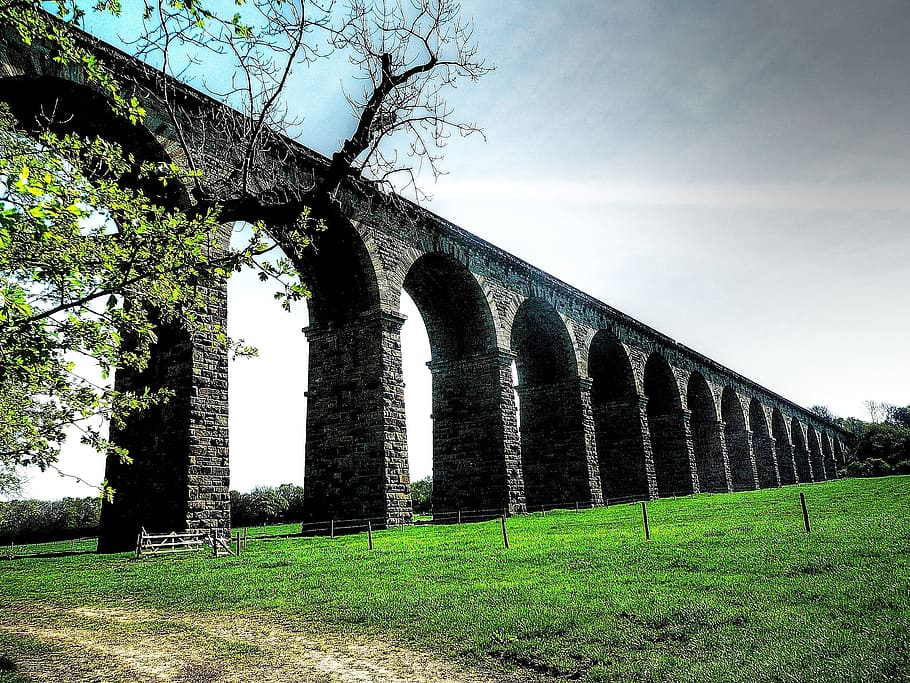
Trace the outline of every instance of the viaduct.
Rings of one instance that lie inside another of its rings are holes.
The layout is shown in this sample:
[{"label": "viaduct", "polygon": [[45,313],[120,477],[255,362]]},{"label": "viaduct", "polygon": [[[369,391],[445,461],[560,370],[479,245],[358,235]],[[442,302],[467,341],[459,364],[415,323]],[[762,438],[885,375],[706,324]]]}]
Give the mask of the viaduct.
[{"label": "viaduct", "polygon": [[[401,291],[409,293],[425,322],[431,346],[434,511],[498,508],[516,514],[540,506],[577,502],[598,506],[625,499],[747,490],[831,479],[844,460],[846,434],[830,422],[441,218],[401,199],[391,202],[363,182],[345,185],[341,199],[348,221],[319,234],[317,251],[292,257],[309,280],[309,375],[306,406],[305,499],[313,519],[372,517],[394,524],[411,520],[400,335],[404,319],[399,310]],[[140,528],[229,530],[228,357],[209,333],[190,338],[179,329],[162,329],[150,369],[140,377],[118,376],[119,386],[167,386],[176,393],[172,402],[143,414],[113,437],[131,451],[133,465],[107,462],[107,478],[117,491],[116,502],[103,507],[99,551],[130,549]],[[48,47],[22,44],[10,31],[0,29],[0,96],[26,126],[40,111],[57,111],[61,129],[108,138],[144,160],[183,160],[159,93],[166,81],[179,95],[182,114],[200,124],[189,130],[209,177],[217,179],[232,146],[202,124],[213,117],[236,118],[240,115],[106,44],[84,35],[78,39],[112,67],[149,113],[140,128],[118,120],[77,68],[58,65]],[[261,171],[289,182],[312,182],[326,165],[323,158],[290,140],[283,140],[282,154],[263,162]],[[208,288],[205,315],[211,325],[226,325],[226,283]],[[275,238],[282,243],[282,226],[272,226]],[[517,366],[518,386],[513,386],[512,363]]]}]

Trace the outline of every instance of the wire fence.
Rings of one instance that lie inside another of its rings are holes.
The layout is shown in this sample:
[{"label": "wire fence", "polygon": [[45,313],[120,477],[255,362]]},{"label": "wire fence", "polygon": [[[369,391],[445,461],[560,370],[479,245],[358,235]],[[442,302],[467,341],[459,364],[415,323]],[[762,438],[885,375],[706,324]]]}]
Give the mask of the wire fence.
[{"label": "wire fence", "polygon": [[[596,534],[615,533],[685,542],[696,537],[747,534],[760,534],[771,542],[784,536],[817,532],[849,533],[851,529],[870,524],[884,524],[901,527],[903,533],[910,534],[910,502],[904,503],[900,514],[877,508],[875,495],[862,489],[842,492],[824,491],[824,495],[814,495],[816,483],[782,487],[775,496],[757,498],[747,492],[735,495],[704,494],[664,498],[652,501],[636,496],[610,499],[604,506],[593,506],[588,502],[574,501],[536,505],[524,512],[511,515],[499,508],[439,511],[427,516],[416,516],[411,519],[390,520],[385,517],[342,518],[245,528],[233,532],[242,535],[242,545],[299,537],[338,537],[366,533],[365,541],[372,549],[374,532],[431,525],[458,526],[502,520],[502,542],[508,545],[510,528],[520,534]],[[97,538],[81,538],[63,541],[0,546],[0,558],[92,552],[96,550]],[[548,517],[546,526],[524,523],[535,517]],[[863,514],[845,515],[843,510],[859,510]],[[594,509],[595,518],[582,513]]]},{"label": "wire fence", "polygon": [[80,538],[45,542],[4,545],[0,546],[0,558],[11,558],[21,556],[44,555],[57,555],[78,553],[95,552],[97,548],[97,537],[84,537]]}]

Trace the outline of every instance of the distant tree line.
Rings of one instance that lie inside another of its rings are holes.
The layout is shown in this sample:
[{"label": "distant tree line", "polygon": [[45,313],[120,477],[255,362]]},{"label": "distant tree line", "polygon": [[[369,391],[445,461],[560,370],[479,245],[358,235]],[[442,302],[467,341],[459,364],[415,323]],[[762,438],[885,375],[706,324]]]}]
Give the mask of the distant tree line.
[{"label": "distant tree line", "polygon": [[76,538],[97,535],[100,511],[100,500],[97,496],[84,498],[66,498],[54,501],[24,500],[16,500],[8,502],[0,502],[0,545],[15,543],[36,543]]},{"label": "distant tree line", "polygon": [[290,484],[283,484],[277,487],[260,486],[253,488],[248,494],[232,490],[230,496],[232,524],[237,527],[300,521],[304,515],[303,487]]},{"label": "distant tree line", "polygon": [[[31,499],[0,502],[0,544],[38,543],[97,535],[100,511],[100,499],[96,497],[70,498],[53,501],[43,501]],[[258,486],[247,493],[230,491],[231,517],[233,526],[253,526],[267,524],[298,522],[304,518],[303,486],[283,484],[277,487]],[[412,499],[415,513],[427,513],[431,512],[432,480],[428,477],[412,483]]]},{"label": "distant tree line", "polygon": [[415,514],[428,514],[432,512],[432,496],[433,486],[432,477],[429,476],[422,479],[411,482],[411,491],[412,507]]},{"label": "distant tree line", "polygon": [[870,400],[864,402],[870,416],[870,422],[857,418],[840,418],[834,415],[825,406],[815,406],[810,409],[817,414],[836,423],[852,435],[850,447],[846,455],[846,465],[841,471],[841,475],[858,477],[881,476],[895,474],[910,474],[910,406],[901,406]]}]

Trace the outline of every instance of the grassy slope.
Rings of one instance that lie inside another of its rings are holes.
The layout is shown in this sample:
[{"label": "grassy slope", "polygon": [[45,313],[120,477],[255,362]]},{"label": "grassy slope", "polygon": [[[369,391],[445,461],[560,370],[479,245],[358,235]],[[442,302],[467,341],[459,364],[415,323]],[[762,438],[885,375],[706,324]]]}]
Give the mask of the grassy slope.
[{"label": "grassy slope", "polygon": [[814,524],[811,535],[803,531],[797,488],[658,501],[648,505],[653,539],[644,541],[639,507],[627,505],[582,512],[559,512],[509,519],[510,551],[502,547],[499,522],[460,526],[410,528],[374,533],[376,549],[368,552],[364,535],[251,542],[248,553],[239,558],[132,559],[127,555],[21,559],[0,562],[0,606],[5,612],[27,604],[116,607],[134,605],[185,611],[255,611],[285,628],[307,624],[366,633],[542,674],[593,681],[623,680],[726,681],[892,681],[910,679],[910,476],[842,481],[805,487]]}]

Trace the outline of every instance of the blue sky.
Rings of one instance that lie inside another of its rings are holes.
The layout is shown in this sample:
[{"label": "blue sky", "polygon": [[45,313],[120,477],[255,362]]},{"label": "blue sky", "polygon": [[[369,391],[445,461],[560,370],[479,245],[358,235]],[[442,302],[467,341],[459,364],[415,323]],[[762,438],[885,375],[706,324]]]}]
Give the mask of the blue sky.
[{"label": "blue sky", "polygon": [[[910,67],[910,5],[904,1],[855,3],[839,0],[784,2],[478,2],[463,2],[463,13],[474,17],[480,50],[497,69],[476,84],[464,83],[450,98],[460,116],[482,125],[488,138],[452,139],[443,166],[449,172],[435,185],[427,178],[422,187],[435,196],[428,208],[802,405],[825,403],[837,414],[863,416],[865,398],[910,404],[910,315]],[[270,295],[240,280],[231,283],[231,334],[258,345],[263,356],[231,366],[232,482],[235,488],[302,480],[305,369],[304,310],[289,316],[270,304]],[[305,117],[298,139],[329,154],[353,125],[338,86],[353,87],[343,61],[299,74],[288,100],[293,112]],[[416,309],[408,306],[403,348],[413,475],[427,475],[430,466],[428,345]],[[100,459],[73,451],[62,464],[90,479],[101,479]],[[54,477],[34,477],[29,493],[41,497],[80,493]]]}]

